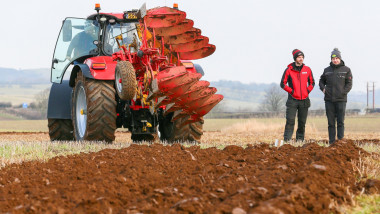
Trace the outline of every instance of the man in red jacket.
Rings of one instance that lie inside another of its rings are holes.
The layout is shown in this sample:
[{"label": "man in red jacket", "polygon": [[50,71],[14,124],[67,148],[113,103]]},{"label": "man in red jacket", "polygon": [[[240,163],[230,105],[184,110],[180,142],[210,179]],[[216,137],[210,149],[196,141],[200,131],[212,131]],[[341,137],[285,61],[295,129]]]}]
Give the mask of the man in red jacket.
[{"label": "man in red jacket", "polygon": [[308,110],[310,103],[309,94],[313,89],[315,84],[311,69],[303,63],[304,59],[304,53],[297,49],[292,51],[294,62],[288,65],[283,74],[280,85],[288,94],[288,98],[286,104],[286,123],[284,133],[284,141],[288,141],[292,139],[293,132],[294,130],[295,118],[298,111],[298,128],[296,132],[296,140],[304,141],[305,126],[307,118]]}]

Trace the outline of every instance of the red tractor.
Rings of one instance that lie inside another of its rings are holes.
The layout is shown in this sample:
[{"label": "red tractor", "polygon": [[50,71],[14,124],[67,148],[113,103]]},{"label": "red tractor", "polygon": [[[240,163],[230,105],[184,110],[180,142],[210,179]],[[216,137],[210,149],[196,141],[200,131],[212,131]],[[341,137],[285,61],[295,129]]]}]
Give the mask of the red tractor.
[{"label": "red tractor", "polygon": [[215,50],[215,46],[208,43],[208,38],[201,35],[201,31],[193,26],[193,21],[186,18],[186,13],[179,10],[176,4],[173,8],[161,7],[146,10],[144,5],[138,10],[133,10],[122,13],[100,13],[100,5],[96,4],[96,13],[84,19],[80,18],[65,18],[56,45],[52,62],[51,77],[52,85],[50,93],[48,108],[48,121],[49,133],[51,140],[83,140],[112,142],[115,138],[115,130],[122,127],[127,128],[132,134],[132,141],[150,141],[156,139],[157,133],[162,141],[199,141],[203,132],[203,116],[209,112],[215,105],[223,99],[222,95],[215,94],[216,89],[209,86],[209,81],[199,81],[203,74],[202,68],[190,61],[206,57],[212,54]]}]

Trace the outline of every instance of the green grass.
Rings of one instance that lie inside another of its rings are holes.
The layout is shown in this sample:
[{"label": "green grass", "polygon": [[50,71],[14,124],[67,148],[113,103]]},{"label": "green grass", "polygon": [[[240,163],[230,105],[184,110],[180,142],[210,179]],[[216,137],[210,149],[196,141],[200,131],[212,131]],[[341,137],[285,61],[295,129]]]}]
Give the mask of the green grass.
[{"label": "green grass", "polygon": [[343,213],[360,214],[369,214],[380,213],[380,195],[378,194],[374,195],[366,195],[356,196],[355,198],[356,206],[345,208],[345,212]]},{"label": "green grass", "polygon": [[[372,153],[376,153],[380,154],[380,146],[375,144],[374,144],[369,143],[365,144],[359,146],[364,149],[366,151]],[[379,161],[380,163],[380,160]]]},{"label": "green grass", "polygon": [[69,155],[82,153],[95,152],[108,148],[113,149],[118,149],[127,147],[131,144],[125,143],[115,143],[111,144],[96,142],[62,142],[58,143],[54,142],[33,142],[20,141],[16,142],[0,142],[0,168],[11,163],[20,163],[26,161],[36,160],[45,161],[57,156],[65,156]]}]

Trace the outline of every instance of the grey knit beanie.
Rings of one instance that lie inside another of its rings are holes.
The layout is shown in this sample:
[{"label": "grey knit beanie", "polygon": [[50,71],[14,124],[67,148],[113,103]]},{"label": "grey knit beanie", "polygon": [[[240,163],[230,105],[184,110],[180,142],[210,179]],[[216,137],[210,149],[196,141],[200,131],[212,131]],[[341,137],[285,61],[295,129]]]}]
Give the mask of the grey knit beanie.
[{"label": "grey knit beanie", "polygon": [[338,57],[340,59],[342,59],[341,54],[341,53],[338,48],[334,48],[334,49],[331,53],[331,58]]}]

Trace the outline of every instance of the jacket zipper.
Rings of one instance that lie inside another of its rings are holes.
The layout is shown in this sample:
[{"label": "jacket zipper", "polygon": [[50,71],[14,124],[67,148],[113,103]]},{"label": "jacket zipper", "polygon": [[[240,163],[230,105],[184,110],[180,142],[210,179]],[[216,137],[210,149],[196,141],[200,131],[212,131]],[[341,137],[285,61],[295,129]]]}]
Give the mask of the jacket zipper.
[{"label": "jacket zipper", "polygon": [[[302,93],[301,80],[301,72],[300,70],[298,75],[299,75],[300,88],[301,96],[301,101],[302,99]],[[301,68],[301,70],[302,70],[302,69]]]},{"label": "jacket zipper", "polygon": [[[333,82],[336,83],[337,81],[336,76],[335,69],[333,66]],[[331,98],[332,102],[334,102],[333,98],[334,96],[334,88],[332,85],[332,89]]]}]

